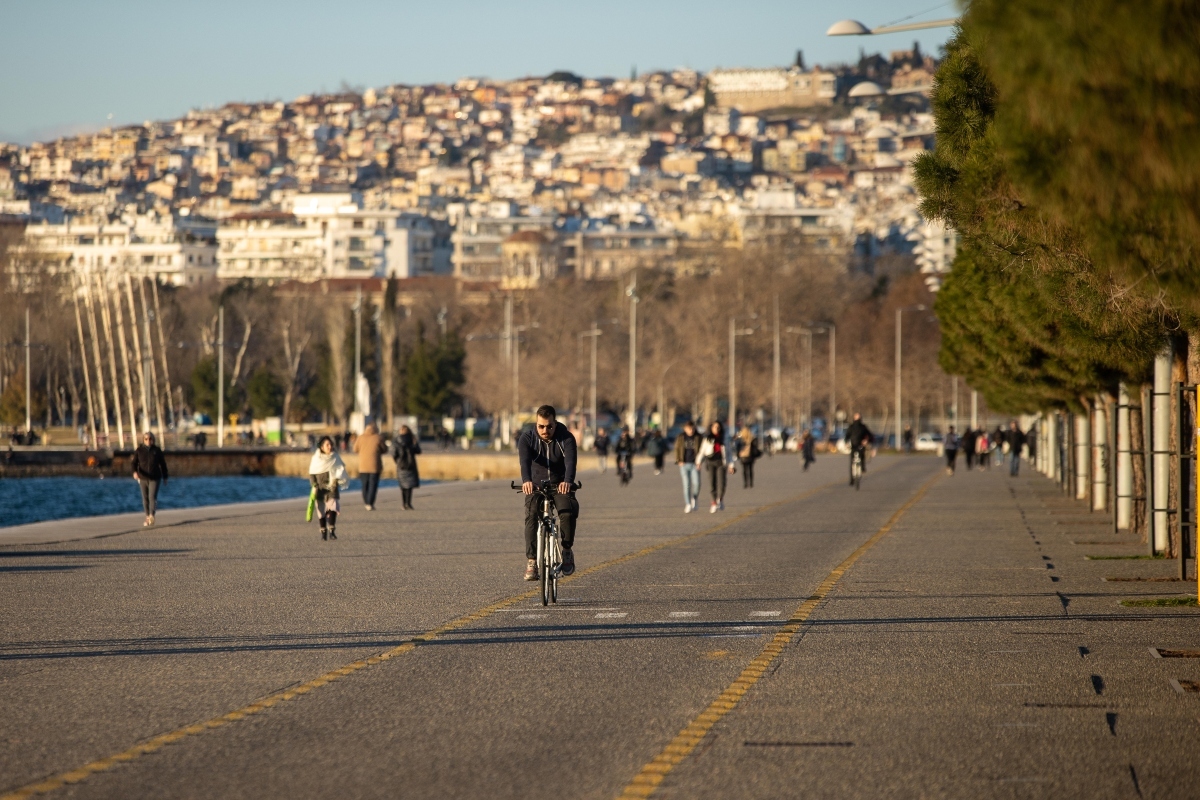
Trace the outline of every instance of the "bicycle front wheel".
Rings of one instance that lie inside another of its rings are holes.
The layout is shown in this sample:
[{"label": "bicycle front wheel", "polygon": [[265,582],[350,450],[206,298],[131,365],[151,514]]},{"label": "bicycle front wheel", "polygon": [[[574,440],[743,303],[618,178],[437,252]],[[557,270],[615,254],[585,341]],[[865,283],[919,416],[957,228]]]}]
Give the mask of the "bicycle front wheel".
[{"label": "bicycle front wheel", "polygon": [[553,565],[550,570],[550,599],[552,603],[556,603],[558,595],[557,589],[558,577],[558,569],[562,562],[560,544],[556,537],[550,539],[550,548],[553,555],[551,559]]}]

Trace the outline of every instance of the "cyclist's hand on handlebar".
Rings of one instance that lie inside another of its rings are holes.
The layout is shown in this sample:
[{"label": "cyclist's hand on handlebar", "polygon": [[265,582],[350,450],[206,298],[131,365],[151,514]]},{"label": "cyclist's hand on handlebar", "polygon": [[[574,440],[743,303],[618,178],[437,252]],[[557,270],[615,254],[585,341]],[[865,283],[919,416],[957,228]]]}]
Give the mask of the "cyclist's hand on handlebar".
[{"label": "cyclist's hand on handlebar", "polygon": [[527,481],[522,484],[521,489],[524,495],[530,495],[534,493],[534,483],[531,481]]},{"label": "cyclist's hand on handlebar", "polygon": [[557,487],[557,492],[560,494],[568,494],[573,488],[572,484],[565,482],[560,482]]}]

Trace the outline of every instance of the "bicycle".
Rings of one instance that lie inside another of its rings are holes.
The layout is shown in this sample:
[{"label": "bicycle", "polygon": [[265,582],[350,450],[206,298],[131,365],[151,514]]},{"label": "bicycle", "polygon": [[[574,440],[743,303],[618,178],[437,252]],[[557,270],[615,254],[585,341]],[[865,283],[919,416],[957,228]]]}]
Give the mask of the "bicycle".
[{"label": "bicycle", "polygon": [[865,448],[856,448],[852,450],[851,469],[851,481],[857,492],[861,487],[861,480],[864,469]]},{"label": "bicycle", "polygon": [[[541,497],[541,506],[539,510],[536,561],[539,574],[541,599],[543,606],[557,602],[558,592],[557,584],[560,577],[563,558],[563,551],[559,526],[558,511],[554,501],[557,484],[547,480],[535,485],[534,492]],[[522,486],[510,481],[511,488],[521,492]],[[581,481],[570,485],[573,491],[582,487]]]}]

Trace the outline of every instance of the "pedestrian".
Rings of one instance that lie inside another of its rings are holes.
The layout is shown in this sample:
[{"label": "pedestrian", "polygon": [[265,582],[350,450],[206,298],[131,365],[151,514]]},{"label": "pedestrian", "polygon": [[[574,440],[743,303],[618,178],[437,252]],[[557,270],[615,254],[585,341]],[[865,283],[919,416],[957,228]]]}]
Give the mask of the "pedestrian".
[{"label": "pedestrian", "polygon": [[1010,476],[1015,477],[1018,475],[1020,462],[1021,450],[1026,442],[1026,434],[1020,430],[1017,422],[1014,420],[1010,422],[1010,428],[1006,435],[1006,444],[1009,448],[1010,466]]},{"label": "pedestrian", "polygon": [[374,511],[382,464],[381,455],[385,450],[385,446],[376,426],[372,423],[367,425],[355,442],[354,449],[358,456],[358,469],[365,509]]},{"label": "pedestrian", "polygon": [[650,434],[646,444],[646,448],[647,454],[653,458],[654,462],[655,475],[661,474],[664,463],[665,454],[667,449],[667,444],[662,435],[661,431],[656,428]]},{"label": "pedestrian", "polygon": [[675,462],[679,466],[685,499],[685,514],[696,510],[698,497],[701,487],[701,475],[697,460],[704,438],[691,419],[684,424],[682,433],[675,440]]},{"label": "pedestrian", "polygon": [[330,436],[322,436],[310,462],[309,475],[312,490],[310,502],[315,503],[322,540],[336,539],[336,523],[340,508],[340,491],[348,486],[345,465],[335,448],[333,440]]},{"label": "pedestrian", "polygon": [[140,485],[145,519],[142,527],[152,526],[155,522],[157,495],[160,487],[165,486],[168,479],[168,470],[163,452],[155,443],[154,433],[146,432],[143,436],[142,443],[134,452],[131,465],[133,477]]},{"label": "pedestrian", "polygon": [[980,470],[986,470],[990,467],[991,449],[992,443],[988,433],[982,429],[977,429],[977,443],[976,447],[977,463]]},{"label": "pedestrian", "polygon": [[1006,441],[1006,436],[1004,430],[998,422],[996,429],[991,436],[994,458],[994,465],[999,466],[1003,465],[1005,456],[1007,452],[1005,447]]},{"label": "pedestrian", "polygon": [[744,489],[753,488],[754,482],[754,464],[762,454],[757,439],[748,427],[743,427],[739,434],[740,443],[738,457],[741,463]]},{"label": "pedestrian", "polygon": [[633,457],[637,450],[637,444],[628,427],[623,427],[621,434],[615,446],[614,450],[616,457],[618,475],[622,486],[627,485],[632,478],[633,468]]},{"label": "pedestrian", "polygon": [[421,454],[420,444],[416,437],[407,425],[401,425],[393,444],[391,455],[396,465],[398,481],[402,493],[403,509],[408,510],[414,510],[412,503],[413,490],[420,487],[419,471],[416,456]]},{"label": "pedestrian", "polygon": [[724,510],[723,499],[726,487],[727,474],[731,474],[735,471],[734,458],[726,441],[723,425],[718,421],[713,421],[703,442],[696,463],[709,473],[712,496],[711,513],[715,513],[719,510]]},{"label": "pedestrian", "polygon": [[944,449],[947,466],[946,470],[948,475],[952,475],[955,470],[958,451],[960,443],[958,435],[955,432],[954,426],[949,426],[948,432],[944,440]]},{"label": "pedestrian", "polygon": [[911,453],[914,448],[914,435],[911,426],[905,426],[902,436],[903,448],[905,452]]},{"label": "pedestrian", "polygon": [[803,462],[803,468],[806,472],[810,465],[815,462],[815,438],[810,430],[806,430],[803,435],[800,446]]},{"label": "pedestrian", "polygon": [[978,438],[978,432],[970,428],[961,436],[961,448],[964,454],[966,467],[968,471],[974,468],[975,457]]},{"label": "pedestrian", "polygon": [[593,447],[596,454],[599,469],[602,474],[606,473],[609,447],[610,443],[608,437],[607,431],[603,428],[598,428],[594,440]]}]

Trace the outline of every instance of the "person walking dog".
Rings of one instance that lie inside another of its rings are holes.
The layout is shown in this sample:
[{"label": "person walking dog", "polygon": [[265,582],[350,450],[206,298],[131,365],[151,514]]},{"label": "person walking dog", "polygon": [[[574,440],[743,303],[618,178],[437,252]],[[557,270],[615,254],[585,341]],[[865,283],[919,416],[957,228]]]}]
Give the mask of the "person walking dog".
[{"label": "person walking dog", "polygon": [[422,452],[417,438],[407,425],[401,425],[399,432],[393,444],[392,457],[396,464],[398,481],[402,492],[403,508],[407,510],[414,510],[412,504],[413,489],[420,487],[420,476],[416,456]]},{"label": "person walking dog", "polygon": [[340,491],[348,486],[344,462],[336,451],[331,437],[323,436],[319,441],[317,449],[310,460],[309,475],[312,491],[310,503],[315,505],[317,511],[322,540],[336,539],[336,523],[340,508]]},{"label": "person walking dog", "polygon": [[152,526],[155,522],[157,495],[161,486],[165,486],[168,479],[168,470],[163,452],[156,444],[154,434],[147,431],[143,436],[142,444],[138,446],[133,455],[131,467],[133,476],[140,486],[145,518],[143,527]]},{"label": "person walking dog", "polygon": [[385,451],[385,446],[375,424],[368,424],[354,444],[354,450],[358,456],[358,469],[365,508],[370,511],[374,511],[382,464],[381,454]]}]

